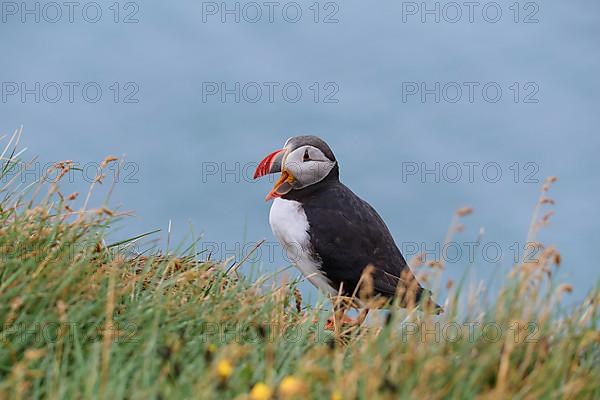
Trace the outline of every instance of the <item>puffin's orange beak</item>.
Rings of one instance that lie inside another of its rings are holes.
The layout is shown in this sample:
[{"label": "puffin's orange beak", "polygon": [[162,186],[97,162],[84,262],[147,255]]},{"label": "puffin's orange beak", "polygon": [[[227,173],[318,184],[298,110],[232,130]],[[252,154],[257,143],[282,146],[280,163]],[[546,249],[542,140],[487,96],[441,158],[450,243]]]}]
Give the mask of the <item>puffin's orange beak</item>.
[{"label": "puffin's orange beak", "polygon": [[294,176],[286,170],[283,170],[281,176],[275,184],[273,188],[265,198],[265,202],[282,196],[292,190],[292,184],[294,180]]},{"label": "puffin's orange beak", "polygon": [[294,179],[293,175],[283,167],[283,163],[286,153],[286,149],[282,149],[271,153],[264,158],[259,164],[254,174],[254,180],[268,174],[282,172],[281,176],[275,184],[273,188],[266,197],[265,200],[266,201],[279,197],[287,193],[291,190]]}]

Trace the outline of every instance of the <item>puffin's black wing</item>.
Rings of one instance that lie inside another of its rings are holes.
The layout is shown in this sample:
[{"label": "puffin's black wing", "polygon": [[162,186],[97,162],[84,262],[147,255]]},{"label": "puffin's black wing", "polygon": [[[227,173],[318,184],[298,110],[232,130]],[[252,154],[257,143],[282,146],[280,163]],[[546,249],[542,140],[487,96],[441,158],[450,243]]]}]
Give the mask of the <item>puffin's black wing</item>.
[{"label": "puffin's black wing", "polygon": [[[391,298],[396,292],[398,284],[415,285],[415,279],[386,225],[376,211],[366,202],[357,196],[343,184],[337,182],[303,199],[303,207],[310,225],[311,244],[322,262],[322,270],[336,289],[342,283],[346,295],[352,295],[362,275],[364,268],[370,265],[374,265],[373,280],[375,293]],[[416,282],[416,293],[415,302],[419,302],[423,289]]]}]

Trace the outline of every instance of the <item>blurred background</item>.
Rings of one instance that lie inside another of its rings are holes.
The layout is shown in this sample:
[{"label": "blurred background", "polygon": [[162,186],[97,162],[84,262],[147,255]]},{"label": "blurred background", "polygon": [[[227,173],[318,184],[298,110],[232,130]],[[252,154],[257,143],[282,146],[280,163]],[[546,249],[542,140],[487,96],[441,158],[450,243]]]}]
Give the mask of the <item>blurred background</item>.
[{"label": "blurred background", "polygon": [[[160,228],[139,245],[173,249],[195,236],[199,247],[216,258],[243,257],[263,238],[267,242],[250,257],[242,272],[253,263],[270,272],[290,265],[267,225],[269,206],[263,199],[275,180],[252,181],[253,169],[266,154],[281,147],[289,136],[308,133],[320,136],[330,144],[339,161],[342,181],[378,209],[408,259],[423,251],[427,261],[445,257],[444,279],[458,280],[470,264],[476,277],[491,284],[523,256],[532,213],[547,175],[560,178],[548,194],[557,203],[542,210],[555,212],[538,239],[557,246],[563,256],[560,278],[576,285],[571,300],[581,299],[599,279],[594,243],[600,243],[598,196],[599,192],[600,54],[600,4],[595,0],[519,2],[445,2],[353,1],[333,2],[113,2],[2,2],[0,29],[0,134],[9,135],[23,124],[22,145],[28,148],[25,158],[39,158],[20,178],[23,185],[38,178],[48,165],[60,160],[73,159],[84,171],[71,173],[66,189],[85,192],[105,155],[121,156],[125,161],[104,171],[108,177],[91,202],[99,206],[113,177],[119,181],[109,203],[120,211],[135,210],[135,215],[114,226],[110,236],[115,241]],[[452,246],[442,246],[455,209],[471,206],[475,212],[460,221],[465,228],[452,238]],[[304,283],[303,290],[313,297],[315,292]]]}]

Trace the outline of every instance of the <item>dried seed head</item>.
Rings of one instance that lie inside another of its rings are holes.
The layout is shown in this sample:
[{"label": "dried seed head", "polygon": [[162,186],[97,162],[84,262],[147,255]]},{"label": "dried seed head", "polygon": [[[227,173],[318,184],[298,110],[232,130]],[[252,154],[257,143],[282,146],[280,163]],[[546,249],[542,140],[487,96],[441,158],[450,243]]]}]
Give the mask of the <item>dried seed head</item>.
[{"label": "dried seed head", "polygon": [[369,264],[363,271],[361,278],[362,282],[359,295],[361,299],[368,299],[373,295],[374,291],[373,272],[374,274],[375,269],[373,265]]},{"label": "dried seed head", "polygon": [[71,194],[67,197],[68,202],[69,201],[75,200],[78,197],[79,193],[80,192],[75,192]]},{"label": "dried seed head", "polygon": [[456,213],[459,217],[464,217],[472,213],[473,212],[473,208],[469,207],[464,207],[457,210]]},{"label": "dried seed head", "polygon": [[[429,281],[429,274],[425,273],[421,274],[420,273],[417,277],[417,280],[425,284],[427,284]],[[407,285],[407,289],[414,285],[411,283],[410,283]]]},{"label": "dried seed head", "polygon": [[562,284],[556,288],[556,294],[567,293],[572,293],[573,291],[573,286],[569,284]]},{"label": "dried seed head", "polygon": [[553,255],[553,260],[554,264],[558,266],[560,265],[562,260],[561,257],[560,253],[557,250]]},{"label": "dried seed head", "polygon": [[552,271],[549,267],[545,266],[543,267],[542,268],[542,272],[544,272],[547,276],[549,278],[553,277],[552,276]]},{"label": "dried seed head", "polygon": [[549,204],[554,205],[555,203],[556,202],[552,199],[547,197],[543,197],[540,199],[540,203],[543,204]]},{"label": "dried seed head", "polygon": [[101,166],[101,168],[105,168],[108,164],[117,160],[118,160],[118,158],[113,156],[108,156],[102,161]]},{"label": "dried seed head", "polygon": [[46,351],[45,349],[29,349],[25,351],[25,358],[29,361],[33,361],[39,359],[45,355]]},{"label": "dried seed head", "polygon": [[412,257],[410,261],[409,260],[409,265],[412,267],[417,267],[422,265],[424,261],[424,255],[421,253],[419,253]]},{"label": "dried seed head", "polygon": [[18,309],[23,303],[23,301],[21,297],[14,297],[10,302],[10,307],[12,311],[14,311]]},{"label": "dried seed head", "polygon": [[435,269],[444,270],[443,264],[439,261],[435,260],[433,261],[431,261],[427,262],[427,266],[428,266]]},{"label": "dried seed head", "polygon": [[546,225],[547,224],[548,224],[550,217],[554,215],[556,213],[552,212],[547,212],[542,218],[542,224]]},{"label": "dried seed head", "polygon": [[531,248],[532,250],[537,249],[544,249],[545,246],[540,242],[528,242],[527,244],[527,248]]},{"label": "dried seed head", "polygon": [[302,310],[302,297],[299,289],[298,288],[294,288],[294,294],[296,309],[299,314]]},{"label": "dried seed head", "polygon": [[66,309],[66,305],[63,300],[58,300],[56,304],[56,306],[58,311],[61,315],[65,313]]}]

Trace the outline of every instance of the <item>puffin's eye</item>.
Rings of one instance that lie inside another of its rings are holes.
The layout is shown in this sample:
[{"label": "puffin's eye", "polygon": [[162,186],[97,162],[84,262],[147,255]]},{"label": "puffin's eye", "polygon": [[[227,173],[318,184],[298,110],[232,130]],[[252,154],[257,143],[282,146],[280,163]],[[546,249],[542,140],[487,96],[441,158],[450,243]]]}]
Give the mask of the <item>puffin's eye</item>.
[{"label": "puffin's eye", "polygon": [[303,162],[310,161],[310,158],[309,154],[308,149],[306,149],[304,154],[303,157]]}]

